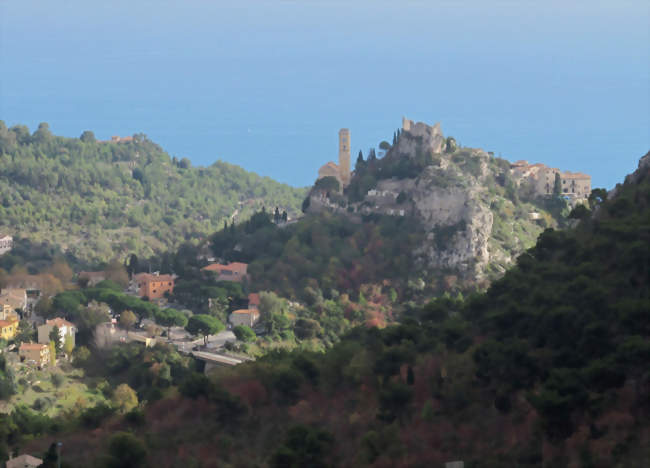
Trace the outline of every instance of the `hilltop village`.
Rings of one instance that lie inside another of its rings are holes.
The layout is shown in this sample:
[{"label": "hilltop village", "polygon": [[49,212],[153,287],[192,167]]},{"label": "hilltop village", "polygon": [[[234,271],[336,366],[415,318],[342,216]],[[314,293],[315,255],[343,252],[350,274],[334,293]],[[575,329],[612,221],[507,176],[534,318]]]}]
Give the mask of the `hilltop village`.
[{"label": "hilltop village", "polygon": [[[559,195],[565,198],[571,206],[581,203],[586,203],[591,191],[591,176],[578,172],[562,171],[557,168],[552,168],[540,163],[531,164],[523,159],[509,164],[509,174],[519,187],[529,186],[530,195],[541,197]],[[323,165],[318,171],[317,182],[327,177],[334,177],[339,183],[339,191],[343,193],[356,173],[350,170],[350,129],[344,128],[339,131],[339,151],[338,164],[331,161]],[[431,127],[421,122],[416,123],[403,117],[400,134],[407,134],[415,138],[426,139],[430,142],[430,149],[433,154],[437,154],[451,150],[442,134],[439,123]],[[382,191],[370,188],[365,195],[369,197],[391,197],[396,200],[400,192]],[[393,214],[403,214],[403,210],[394,210]]]}]

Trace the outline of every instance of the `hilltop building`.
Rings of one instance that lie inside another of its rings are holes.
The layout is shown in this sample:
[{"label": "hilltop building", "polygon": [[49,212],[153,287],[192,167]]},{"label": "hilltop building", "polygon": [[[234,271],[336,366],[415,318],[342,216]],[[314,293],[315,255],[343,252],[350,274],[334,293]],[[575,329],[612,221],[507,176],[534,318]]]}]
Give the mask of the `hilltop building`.
[{"label": "hilltop building", "polygon": [[319,170],[317,180],[326,177],[335,177],[343,189],[349,185],[351,177],[350,164],[350,130],[346,128],[342,128],[339,132],[339,163],[337,164],[331,161],[322,166]]},{"label": "hilltop building", "polygon": [[576,202],[587,199],[591,192],[591,177],[587,174],[567,171],[563,172],[556,168],[552,168],[540,163],[530,164],[524,160],[520,160],[510,164],[510,171],[516,183],[519,185],[526,183],[530,184],[535,195],[542,196],[554,194],[556,175],[559,175],[560,187],[560,195],[567,197],[572,202]]}]

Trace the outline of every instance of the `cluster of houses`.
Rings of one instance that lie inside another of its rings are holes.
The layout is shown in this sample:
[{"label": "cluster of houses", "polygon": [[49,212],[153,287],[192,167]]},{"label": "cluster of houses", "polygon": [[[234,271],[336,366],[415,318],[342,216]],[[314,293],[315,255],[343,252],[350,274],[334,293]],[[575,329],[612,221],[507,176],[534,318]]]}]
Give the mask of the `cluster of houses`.
[{"label": "cluster of houses", "polygon": [[[202,268],[203,272],[211,272],[215,274],[218,281],[231,281],[241,283],[248,280],[248,264],[239,262],[233,262],[228,264],[212,263]],[[260,303],[260,299],[259,294],[255,293],[248,294],[248,308],[235,310],[229,315],[229,322],[234,326],[244,325],[252,327],[259,321],[260,317],[259,307]]]},{"label": "cluster of houses", "polygon": [[526,182],[531,185],[535,194],[539,196],[553,195],[555,188],[555,180],[559,175],[560,183],[560,193],[571,202],[576,202],[587,199],[591,193],[591,177],[587,174],[567,171],[563,172],[556,168],[552,168],[540,163],[530,164],[524,160],[520,160],[510,164],[511,174],[517,184]]}]

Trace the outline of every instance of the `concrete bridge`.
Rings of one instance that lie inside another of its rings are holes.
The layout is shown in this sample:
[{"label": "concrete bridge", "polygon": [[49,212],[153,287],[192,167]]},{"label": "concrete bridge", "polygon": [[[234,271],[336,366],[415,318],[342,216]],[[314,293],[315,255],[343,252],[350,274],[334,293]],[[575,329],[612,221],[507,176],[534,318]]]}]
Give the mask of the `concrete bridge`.
[{"label": "concrete bridge", "polygon": [[205,372],[208,372],[216,367],[228,367],[238,365],[253,359],[238,358],[204,351],[192,351],[190,354],[196,358],[205,362]]}]

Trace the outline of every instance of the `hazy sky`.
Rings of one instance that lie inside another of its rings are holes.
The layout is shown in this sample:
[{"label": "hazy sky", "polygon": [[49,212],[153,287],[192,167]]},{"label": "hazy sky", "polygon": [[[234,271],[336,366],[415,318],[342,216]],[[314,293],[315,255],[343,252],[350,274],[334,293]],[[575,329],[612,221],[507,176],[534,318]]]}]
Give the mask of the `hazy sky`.
[{"label": "hazy sky", "polygon": [[0,118],[10,125],[23,122],[32,129],[45,120],[55,133],[76,137],[89,128],[100,138],[144,132],[171,153],[205,166],[221,159],[295,185],[312,184],[319,166],[337,157],[337,134],[339,127],[349,127],[354,153],[391,139],[403,116],[431,123],[441,122],[444,134],[456,137],[460,144],[484,148],[511,160],[523,159],[592,174],[594,186],[612,186],[635,168],[639,158],[650,149],[650,1],[427,1],[237,0],[232,2],[187,0],[175,1],[0,0]]}]

